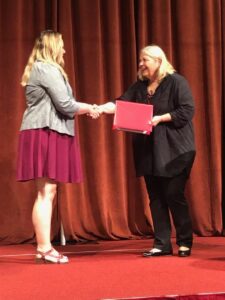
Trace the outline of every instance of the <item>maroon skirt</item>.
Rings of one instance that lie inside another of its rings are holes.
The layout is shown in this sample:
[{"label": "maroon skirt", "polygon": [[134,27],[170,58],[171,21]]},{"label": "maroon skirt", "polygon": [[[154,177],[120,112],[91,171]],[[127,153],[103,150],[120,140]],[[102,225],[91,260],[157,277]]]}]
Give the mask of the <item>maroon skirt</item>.
[{"label": "maroon skirt", "polygon": [[46,177],[55,181],[69,183],[80,182],[82,179],[82,174],[80,154],[78,142],[75,136],[70,136],[66,134],[61,134],[47,128],[43,128],[41,129],[32,129],[21,131],[19,137],[19,139],[17,169],[17,181],[24,181]]}]

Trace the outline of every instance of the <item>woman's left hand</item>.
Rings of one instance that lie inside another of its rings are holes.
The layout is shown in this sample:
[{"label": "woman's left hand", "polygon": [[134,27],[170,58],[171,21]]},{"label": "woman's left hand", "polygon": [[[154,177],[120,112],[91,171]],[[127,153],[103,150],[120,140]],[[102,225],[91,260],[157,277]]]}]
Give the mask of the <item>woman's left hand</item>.
[{"label": "woman's left hand", "polygon": [[150,122],[148,123],[155,127],[156,126],[162,121],[162,117],[160,116],[154,116]]},{"label": "woman's left hand", "polygon": [[172,120],[170,113],[168,113],[158,116],[157,115],[153,117],[151,121],[148,123],[155,127],[156,126],[161,122],[171,122]]}]

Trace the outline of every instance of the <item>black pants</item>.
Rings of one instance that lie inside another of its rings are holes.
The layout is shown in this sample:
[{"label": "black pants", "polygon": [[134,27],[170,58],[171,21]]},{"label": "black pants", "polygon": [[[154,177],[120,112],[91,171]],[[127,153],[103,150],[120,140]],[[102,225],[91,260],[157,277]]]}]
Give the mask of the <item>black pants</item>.
[{"label": "black pants", "polygon": [[152,216],[155,236],[154,247],[160,249],[164,251],[169,251],[172,249],[171,242],[171,225],[169,211],[171,212],[172,217],[176,231],[176,241],[178,246],[182,246],[191,247],[192,245],[193,237],[192,226],[187,203],[184,194],[185,187],[188,177],[187,173],[183,171],[183,173],[173,178],[149,176],[145,176],[145,181],[147,189],[150,199],[150,208]]}]

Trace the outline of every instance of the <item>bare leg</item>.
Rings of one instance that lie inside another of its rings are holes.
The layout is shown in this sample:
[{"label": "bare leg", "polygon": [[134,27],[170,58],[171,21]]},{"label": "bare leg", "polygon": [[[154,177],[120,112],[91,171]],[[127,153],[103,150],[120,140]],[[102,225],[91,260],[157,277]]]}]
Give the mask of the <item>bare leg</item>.
[{"label": "bare leg", "polygon": [[37,197],[34,204],[33,208],[32,217],[33,224],[36,235],[37,245],[37,249],[44,252],[51,249],[51,242],[50,238],[51,232],[51,223],[52,211],[53,201],[56,194],[57,183],[49,179],[46,178],[36,179]]},{"label": "bare leg", "polygon": [[40,263],[41,262],[62,263],[68,263],[68,257],[64,256],[56,251],[52,246],[50,236],[51,238],[51,224],[53,201],[56,194],[57,183],[54,181],[46,178],[36,179],[37,197],[35,201],[32,214],[32,218],[34,229],[36,234],[37,246],[36,262]]}]

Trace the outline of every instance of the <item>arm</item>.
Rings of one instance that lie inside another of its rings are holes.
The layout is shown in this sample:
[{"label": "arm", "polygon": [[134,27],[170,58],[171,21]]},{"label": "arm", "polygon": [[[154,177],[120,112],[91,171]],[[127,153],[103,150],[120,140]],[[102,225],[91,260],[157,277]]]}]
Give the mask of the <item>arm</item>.
[{"label": "arm", "polygon": [[171,122],[172,120],[170,113],[168,113],[158,116],[157,115],[153,117],[151,122],[149,123],[151,124],[155,127],[156,126],[160,123],[163,122]]},{"label": "arm", "polygon": [[194,104],[192,94],[188,84],[185,78],[181,76],[179,76],[174,83],[174,91],[172,95],[173,99],[172,99],[174,107],[175,108],[168,113],[161,115],[155,115],[152,120],[151,125],[156,126],[162,122],[172,122],[175,128],[183,127],[184,126],[192,119],[194,112]]},{"label": "arm", "polygon": [[107,102],[107,103],[97,106],[97,110],[101,113],[104,113],[111,114],[115,113],[115,104],[112,102]]},{"label": "arm", "polygon": [[189,85],[187,81],[184,77],[180,76],[179,76],[175,83],[175,88],[174,101],[175,109],[170,112],[171,117],[171,121],[172,121],[174,126],[177,128],[185,126],[188,122],[192,120],[194,113],[194,102],[192,94]]},{"label": "arm", "polygon": [[[78,113],[81,108],[72,95],[69,91],[65,81],[59,69],[53,65],[45,63],[42,63],[41,67],[40,68],[41,73],[40,80],[40,85],[43,86],[49,95],[56,109],[56,110],[70,118],[74,117],[75,113]],[[85,108],[88,110],[88,107]]]},{"label": "arm", "polygon": [[[102,105],[99,105],[97,109],[98,109],[100,113],[104,113],[111,114],[115,113],[115,104],[112,102],[108,102]],[[168,113],[160,116],[154,116],[151,122],[151,123],[153,126],[157,126],[159,122],[170,122],[172,119],[170,114]]]},{"label": "arm", "polygon": [[[141,83],[138,82],[136,82],[130,86],[121,96],[115,99],[116,100],[120,100],[131,101],[136,98],[136,94],[135,93],[138,88],[137,86]],[[107,103],[100,105],[99,105],[97,109],[98,109],[100,113],[112,114],[115,113],[115,108],[116,106],[114,102],[107,102]]]}]

